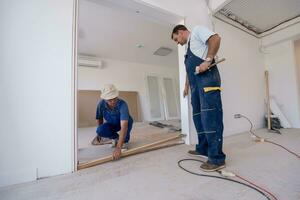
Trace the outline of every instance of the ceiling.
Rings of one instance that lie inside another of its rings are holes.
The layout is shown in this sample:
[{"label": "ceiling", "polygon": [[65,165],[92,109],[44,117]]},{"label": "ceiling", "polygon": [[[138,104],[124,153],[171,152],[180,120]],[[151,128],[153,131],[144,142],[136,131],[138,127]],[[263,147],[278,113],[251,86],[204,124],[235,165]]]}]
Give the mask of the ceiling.
[{"label": "ceiling", "polygon": [[[173,67],[178,67],[177,45],[170,39],[170,34],[175,23],[181,19],[177,16],[173,16],[169,13],[159,12],[155,9],[142,5],[137,6],[123,3],[128,0],[121,1],[91,0],[81,0],[79,6],[79,22],[78,45],[78,51],[80,54],[93,55],[103,58],[113,59],[146,64]],[[166,56],[158,56],[152,54],[160,47],[172,48],[172,52]]]},{"label": "ceiling", "polygon": [[271,30],[281,24],[288,21],[300,16],[300,0],[232,0],[220,10],[216,13],[216,17],[220,17],[222,16],[241,25],[255,33],[260,34],[265,32]]}]

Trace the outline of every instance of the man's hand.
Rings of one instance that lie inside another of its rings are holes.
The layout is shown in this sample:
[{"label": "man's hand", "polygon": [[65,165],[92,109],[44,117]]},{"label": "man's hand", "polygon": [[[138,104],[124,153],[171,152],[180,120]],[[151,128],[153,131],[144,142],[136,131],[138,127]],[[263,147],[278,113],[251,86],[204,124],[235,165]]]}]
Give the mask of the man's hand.
[{"label": "man's hand", "polygon": [[113,153],[113,158],[114,160],[118,160],[121,156],[122,155],[121,148],[117,147],[116,147]]},{"label": "man's hand", "polygon": [[196,67],[195,71],[197,74],[202,73],[208,70],[209,68],[210,63],[208,62],[204,62],[206,61],[202,62],[199,66]]},{"label": "man's hand", "polygon": [[183,93],[183,95],[184,99],[186,95],[187,96],[189,92],[189,88],[187,87],[185,87]]}]

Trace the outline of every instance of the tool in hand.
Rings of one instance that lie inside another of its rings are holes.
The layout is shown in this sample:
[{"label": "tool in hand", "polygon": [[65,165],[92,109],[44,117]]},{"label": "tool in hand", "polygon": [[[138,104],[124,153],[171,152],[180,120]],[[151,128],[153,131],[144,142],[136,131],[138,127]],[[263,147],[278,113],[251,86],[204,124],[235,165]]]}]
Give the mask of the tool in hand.
[{"label": "tool in hand", "polygon": [[[226,60],[227,59],[223,58],[214,63],[210,65],[209,64],[209,68],[210,68]],[[194,75],[196,75],[200,73],[194,72]]]}]

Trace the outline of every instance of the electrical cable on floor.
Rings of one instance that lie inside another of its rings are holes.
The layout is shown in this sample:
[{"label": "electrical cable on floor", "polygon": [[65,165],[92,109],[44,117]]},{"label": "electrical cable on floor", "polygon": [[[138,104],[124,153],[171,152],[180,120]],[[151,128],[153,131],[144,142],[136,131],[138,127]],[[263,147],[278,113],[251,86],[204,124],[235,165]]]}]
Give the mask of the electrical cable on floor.
[{"label": "electrical cable on floor", "polygon": [[246,119],[250,124],[251,126],[249,131],[258,143],[259,142],[265,142],[273,144],[280,147],[290,153],[297,157],[299,159],[300,159],[300,155],[290,150],[282,145],[277,143],[261,137],[257,135],[253,132],[253,124],[249,118],[241,114],[237,114],[236,116],[235,114],[235,118],[241,118],[241,117]]},{"label": "electrical cable on floor", "polygon": [[299,159],[300,159],[300,155],[298,155],[298,154],[294,152],[279,144],[269,140],[265,139],[264,140],[265,142],[273,144],[280,147],[290,153],[294,155]]},{"label": "electrical cable on floor", "polygon": [[[254,190],[258,192],[262,195],[269,200],[278,200],[272,193],[261,187],[242,177],[240,175],[234,174],[230,172],[224,171],[225,170],[218,171],[222,176],[211,175],[199,173],[194,172],[187,169],[182,166],[181,163],[185,161],[194,161],[203,163],[203,161],[202,160],[192,159],[182,159],[178,161],[178,166],[183,170],[191,174],[199,176],[214,178],[216,178],[228,181],[234,182],[238,184],[243,185]],[[252,137],[254,137],[256,142],[266,142],[280,147],[290,153],[294,155],[299,159],[300,159],[300,155],[277,143],[261,137],[255,134],[253,130],[253,124],[249,118],[245,116],[240,114],[236,114],[234,118],[239,118],[243,117],[251,124],[249,132],[251,133]],[[227,177],[234,177],[234,176],[240,179],[245,182],[238,181]]]},{"label": "electrical cable on floor", "polygon": [[248,183],[256,187],[257,188],[258,188],[263,191],[270,195],[273,199],[278,200],[272,193],[261,187],[248,180],[244,178],[239,175],[235,174],[235,176]]},{"label": "electrical cable on floor", "polygon": [[[226,177],[211,175],[199,173],[194,172],[187,169],[182,166],[181,163],[185,161],[194,161],[203,163],[203,161],[202,160],[192,159],[182,159],[178,161],[178,166],[183,170],[191,174],[204,177],[216,178],[224,180],[229,181],[245,186],[258,192],[262,195],[269,200],[273,200],[271,199],[277,200],[277,199],[273,194],[251,182],[240,176],[229,172],[224,172],[224,174],[231,174],[227,176],[226,175],[222,175]],[[229,178],[225,178],[229,176],[235,176],[248,183],[246,183]],[[223,174],[222,171],[217,171],[221,174]]]}]

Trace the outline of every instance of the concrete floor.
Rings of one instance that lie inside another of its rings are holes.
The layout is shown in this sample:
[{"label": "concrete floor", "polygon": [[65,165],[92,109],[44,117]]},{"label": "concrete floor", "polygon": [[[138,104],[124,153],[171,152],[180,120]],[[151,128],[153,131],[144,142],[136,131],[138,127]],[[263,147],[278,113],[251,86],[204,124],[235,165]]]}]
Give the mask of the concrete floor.
[{"label": "concrete floor", "polygon": [[[177,167],[177,160],[188,157],[185,152],[193,147],[184,145],[174,147],[150,152],[126,158],[119,161],[108,163],[71,174],[54,177],[23,184],[0,188],[0,199],[10,200],[16,200],[21,199],[28,200],[37,199],[41,200],[56,199],[71,200],[102,199],[119,200],[123,199],[138,200],[166,200],[170,199],[175,200],[258,200],[265,198],[256,192],[239,185],[232,183],[226,181],[196,176],[188,174]],[[300,160],[294,156],[279,148],[270,144],[252,142],[248,134],[240,134],[225,138],[224,150],[227,155],[227,170],[235,172],[242,176],[271,191],[281,200],[300,200]],[[264,130],[257,131],[257,133],[281,144],[300,154],[300,129],[290,129],[288,130],[282,130],[283,134],[279,135],[272,133],[268,133]],[[196,172],[200,172],[198,163],[185,163],[184,166]]]}]

